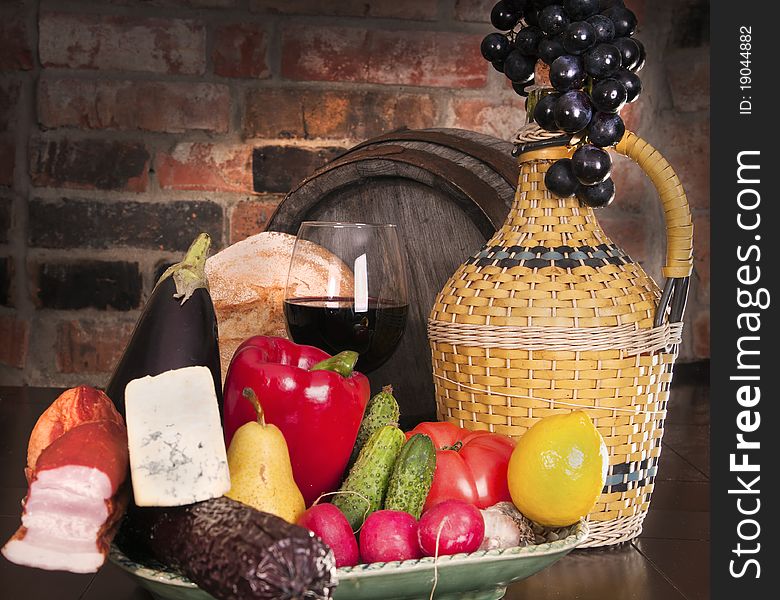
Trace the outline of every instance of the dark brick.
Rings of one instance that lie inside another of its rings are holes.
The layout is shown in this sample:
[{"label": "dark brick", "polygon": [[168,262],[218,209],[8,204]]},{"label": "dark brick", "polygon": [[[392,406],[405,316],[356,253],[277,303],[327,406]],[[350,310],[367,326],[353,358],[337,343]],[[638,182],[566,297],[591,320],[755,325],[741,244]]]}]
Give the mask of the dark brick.
[{"label": "dark brick", "polygon": [[7,243],[9,239],[9,232],[12,222],[12,203],[10,198],[4,198],[0,197],[0,243]]},{"label": "dark brick", "polygon": [[673,45],[680,47],[697,47],[710,42],[710,5],[709,0],[684,0],[675,4],[675,17],[672,21],[673,30],[672,35]]},{"label": "dark brick", "polygon": [[11,186],[13,182],[15,166],[15,145],[13,139],[0,139],[0,185],[5,186]]},{"label": "dark brick", "polygon": [[114,261],[82,261],[74,262],[45,263],[33,265],[33,288],[34,300],[39,307],[57,309],[80,309],[90,307],[100,309],[111,308],[122,311],[130,310],[139,306],[142,292],[142,281],[138,263],[133,263]]},{"label": "dark brick", "polygon": [[0,14],[0,71],[21,70],[28,70],[33,68],[33,51],[29,29],[24,21],[22,10],[9,14]]},{"label": "dark brick", "polygon": [[142,143],[93,139],[85,140],[71,140],[67,139],[49,140],[39,138],[30,142],[30,172],[34,186],[85,189],[120,190],[139,192],[144,191],[148,183],[148,175],[150,154]]},{"label": "dark brick", "polygon": [[19,81],[4,81],[0,83],[0,132],[5,131],[13,130],[15,124],[17,107],[19,98],[20,86]]},{"label": "dark brick", "polygon": [[11,257],[0,257],[0,305],[5,306],[12,306],[11,290],[13,274],[13,262]]},{"label": "dark brick", "polygon": [[34,199],[29,204],[28,242],[31,246],[60,249],[81,247],[94,248],[132,247],[176,251],[186,251],[193,239],[203,230],[212,236],[214,246],[221,246],[223,225],[222,209],[219,205],[205,201],[188,201],[157,203],[147,203],[129,201],[111,202],[66,199],[58,201]]},{"label": "dark brick", "polygon": [[253,149],[253,184],[255,192],[288,192],[291,188],[324,164],[344,152],[344,148],[332,147],[314,149],[285,146],[266,146]]},{"label": "dark brick", "polygon": [[710,104],[710,54],[708,46],[692,48],[682,48],[667,53],[664,60],[669,87],[674,105],[678,112],[686,112],[702,110],[709,110]]}]

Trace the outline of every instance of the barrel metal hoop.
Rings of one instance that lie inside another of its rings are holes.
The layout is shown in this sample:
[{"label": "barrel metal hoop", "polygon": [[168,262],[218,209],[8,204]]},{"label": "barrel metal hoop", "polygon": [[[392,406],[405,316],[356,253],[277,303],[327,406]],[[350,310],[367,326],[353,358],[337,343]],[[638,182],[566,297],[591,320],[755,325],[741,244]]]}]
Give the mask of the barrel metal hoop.
[{"label": "barrel metal hoop", "polygon": [[512,158],[511,153],[505,153],[469,139],[438,131],[422,130],[412,130],[405,129],[390,132],[359,144],[351,149],[353,151],[368,147],[376,143],[406,141],[430,143],[461,151],[479,160],[488,165],[506,181],[513,188],[517,186],[517,180],[519,172],[517,162]]},{"label": "barrel metal hoop", "polygon": [[490,225],[494,230],[501,226],[506,216],[506,206],[495,188],[481,179],[470,170],[444,158],[423,151],[395,145],[386,145],[373,147],[365,147],[361,150],[344,155],[327,164],[310,177],[307,181],[342,166],[369,160],[384,160],[407,164],[429,172],[440,179],[450,184],[473,202]]}]

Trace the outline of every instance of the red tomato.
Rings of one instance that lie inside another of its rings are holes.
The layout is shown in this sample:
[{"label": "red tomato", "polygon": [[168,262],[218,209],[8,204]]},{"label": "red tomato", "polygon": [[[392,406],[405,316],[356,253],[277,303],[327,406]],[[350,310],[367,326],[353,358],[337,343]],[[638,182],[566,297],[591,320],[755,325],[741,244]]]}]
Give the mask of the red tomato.
[{"label": "red tomato", "polygon": [[472,504],[476,504],[478,499],[477,490],[470,467],[466,464],[462,456],[456,450],[436,450],[436,464],[434,477],[432,485],[423,508],[423,512],[443,501],[453,499],[463,500]]},{"label": "red tomato", "polygon": [[418,425],[411,431],[407,433],[407,438],[416,433],[422,433],[431,437],[437,449],[437,462],[433,483],[424,507],[423,511],[445,500],[458,499],[474,504],[481,510],[502,501],[511,501],[507,483],[507,466],[515,444],[513,439],[503,435],[482,431],[471,431],[459,428],[452,423],[444,422],[426,422]]},{"label": "red tomato", "polygon": [[461,439],[464,430],[449,422],[424,422],[418,424],[414,429],[406,433],[407,440],[414,434],[419,433],[427,435],[431,438],[436,448],[440,449],[446,446],[451,446]]}]

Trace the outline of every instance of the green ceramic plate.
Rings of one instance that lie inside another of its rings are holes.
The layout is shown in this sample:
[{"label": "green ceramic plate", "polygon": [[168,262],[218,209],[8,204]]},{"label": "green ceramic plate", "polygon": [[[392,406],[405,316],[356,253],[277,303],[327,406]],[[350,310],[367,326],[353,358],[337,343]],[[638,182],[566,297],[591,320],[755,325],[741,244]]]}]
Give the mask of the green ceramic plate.
[{"label": "green ceramic plate", "polygon": [[[583,521],[570,528],[566,537],[554,542],[530,546],[440,557],[436,569],[438,573],[435,596],[438,600],[496,600],[503,596],[509,583],[528,577],[555,562],[583,542],[589,533],[587,523]],[[435,575],[433,557],[419,560],[361,565],[338,569],[338,584],[334,596],[335,600],[426,600],[430,597]],[[164,600],[213,600],[213,597],[179,574],[137,563],[126,556],[116,547],[112,547],[110,557],[112,561],[126,571],[157,598]]]}]

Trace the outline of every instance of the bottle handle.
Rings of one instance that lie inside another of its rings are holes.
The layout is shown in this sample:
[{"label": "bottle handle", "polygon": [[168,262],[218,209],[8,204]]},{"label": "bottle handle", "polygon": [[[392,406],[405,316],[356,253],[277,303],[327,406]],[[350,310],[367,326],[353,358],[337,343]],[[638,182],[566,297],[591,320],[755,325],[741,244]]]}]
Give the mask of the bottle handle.
[{"label": "bottle handle", "polygon": [[655,318],[655,326],[661,326],[669,306],[669,323],[681,322],[687,298],[690,278],[693,268],[693,227],[689,204],[681,182],[669,163],[655,148],[632,132],[627,131],[615,148],[617,153],[628,157],[638,164],[653,183],[659,195],[663,207],[666,229],[666,261],[662,271],[666,280]]}]

